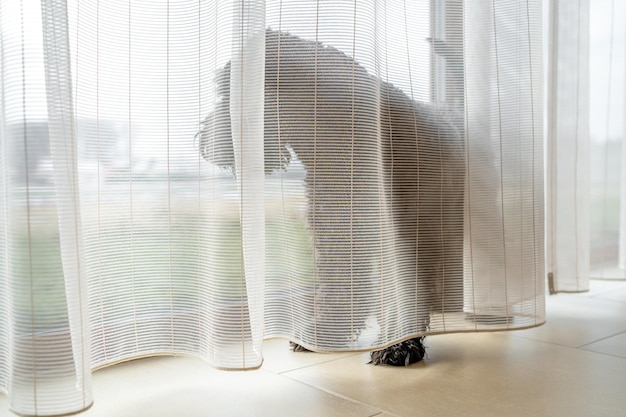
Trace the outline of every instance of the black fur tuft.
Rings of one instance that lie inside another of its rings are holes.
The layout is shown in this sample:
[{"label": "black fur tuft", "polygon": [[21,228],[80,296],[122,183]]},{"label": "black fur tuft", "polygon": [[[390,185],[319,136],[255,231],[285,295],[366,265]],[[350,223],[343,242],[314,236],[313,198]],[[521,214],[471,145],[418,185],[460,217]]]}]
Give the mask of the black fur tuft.
[{"label": "black fur tuft", "polygon": [[370,356],[371,358],[370,364],[379,365],[383,364],[395,366],[406,366],[421,361],[425,356],[425,347],[423,343],[424,337],[420,337],[418,338],[410,339],[381,350],[372,352]]}]

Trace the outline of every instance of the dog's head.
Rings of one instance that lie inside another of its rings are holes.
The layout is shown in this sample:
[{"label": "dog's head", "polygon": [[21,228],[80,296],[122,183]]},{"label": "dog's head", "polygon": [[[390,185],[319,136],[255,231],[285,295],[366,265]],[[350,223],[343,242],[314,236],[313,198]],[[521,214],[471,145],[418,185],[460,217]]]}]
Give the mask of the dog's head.
[{"label": "dog's head", "polygon": [[[196,139],[201,156],[206,160],[218,166],[235,172],[235,162],[231,122],[230,93],[231,65],[230,60],[217,74],[215,81],[217,100],[215,110],[208,115],[201,123]],[[277,49],[278,37],[277,32],[268,31],[266,35],[265,84],[264,117],[264,154],[265,172],[270,173],[277,170],[285,169],[291,160],[291,154],[288,147],[288,138],[282,133],[279,125],[277,91],[278,67]],[[285,115],[285,119],[289,120],[289,115]],[[292,87],[297,89],[297,84]]]}]

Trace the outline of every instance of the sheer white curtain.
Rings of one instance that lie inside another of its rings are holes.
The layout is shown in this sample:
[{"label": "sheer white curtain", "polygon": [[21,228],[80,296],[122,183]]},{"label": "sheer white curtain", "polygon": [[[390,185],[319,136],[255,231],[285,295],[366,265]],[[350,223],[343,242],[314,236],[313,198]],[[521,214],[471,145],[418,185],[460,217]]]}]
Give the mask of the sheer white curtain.
[{"label": "sheer white curtain", "polygon": [[591,269],[590,278],[611,279],[626,279],[626,215],[626,194],[624,170],[626,158],[624,142],[626,135],[624,122],[626,67],[626,31],[621,23],[626,15],[626,3],[622,0],[611,1],[593,0],[591,4],[590,21],[590,52],[590,86],[592,93],[590,104],[592,111],[590,119],[591,191],[590,201],[591,213]]},{"label": "sheer white curtain", "polygon": [[93,369],[144,356],[183,354],[198,356],[221,368],[254,368],[261,365],[263,338],[280,336],[317,351],[376,350],[416,336],[452,332],[516,329],[540,325],[544,320],[544,272],[541,1],[263,1],[1,0],[0,20],[0,182],[0,389],[8,393],[11,410],[28,416],[80,412],[92,403],[90,376]]},{"label": "sheer white curtain", "polygon": [[547,226],[547,268],[549,276],[550,292],[569,291],[573,292],[588,290],[590,258],[589,205],[590,186],[589,133],[589,1],[555,1],[549,2],[549,15],[548,109],[547,184],[548,196],[546,216]]},{"label": "sheer white curtain", "polygon": [[626,32],[620,23],[626,15],[626,2],[619,0],[550,1],[550,42],[548,125],[548,206],[547,213],[548,235],[547,262],[552,292],[569,292],[588,291],[591,279],[626,279],[625,258],[626,215],[624,169],[626,158],[623,143],[624,137],[625,58]]}]

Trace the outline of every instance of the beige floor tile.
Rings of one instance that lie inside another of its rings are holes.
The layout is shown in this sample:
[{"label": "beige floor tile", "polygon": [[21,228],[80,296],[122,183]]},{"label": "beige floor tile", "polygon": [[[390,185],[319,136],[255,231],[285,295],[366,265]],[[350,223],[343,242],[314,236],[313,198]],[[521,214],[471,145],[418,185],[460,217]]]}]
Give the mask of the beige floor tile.
[{"label": "beige floor tile", "polygon": [[80,416],[89,417],[160,417],[183,416],[187,417],[222,416],[258,416],[305,416],[368,417],[380,413],[377,409],[326,393],[318,389],[264,370],[236,372],[219,371],[194,358],[170,358],[164,357],[130,362],[96,372],[93,379],[95,402],[93,408]]},{"label": "beige floor tile", "polygon": [[546,303],[546,324],[536,328],[514,332],[510,333],[515,336],[573,347],[580,347],[604,338],[626,331],[626,303],[619,303],[596,298],[592,298],[579,294],[560,294],[549,297]]},{"label": "beige floor tile", "polygon": [[514,337],[507,334],[487,333],[435,336],[427,339],[429,359],[406,368],[363,366],[364,356],[355,356],[283,374],[289,377],[371,405],[384,411],[402,416],[455,416],[560,417],[617,416],[626,409],[626,399],[623,394],[626,390],[626,361],[620,358]]},{"label": "beige floor tile", "polygon": [[626,332],[620,334],[598,341],[582,347],[582,349],[621,357],[626,359]]},{"label": "beige floor tile", "polygon": [[606,290],[598,293],[592,296],[595,299],[600,299],[604,300],[617,302],[626,303],[626,282],[620,282],[619,285],[607,286],[609,288]]},{"label": "beige floor tile", "polygon": [[265,341],[263,345],[263,354],[264,360],[263,365],[263,369],[276,373],[280,373],[314,365],[335,360],[349,356],[355,355],[355,353],[325,353],[303,352],[294,352],[290,349],[288,341],[281,339],[271,339]]},{"label": "beige floor tile", "polygon": [[372,417],[402,417],[395,414],[385,413],[379,413],[381,414],[377,414],[374,416]]}]

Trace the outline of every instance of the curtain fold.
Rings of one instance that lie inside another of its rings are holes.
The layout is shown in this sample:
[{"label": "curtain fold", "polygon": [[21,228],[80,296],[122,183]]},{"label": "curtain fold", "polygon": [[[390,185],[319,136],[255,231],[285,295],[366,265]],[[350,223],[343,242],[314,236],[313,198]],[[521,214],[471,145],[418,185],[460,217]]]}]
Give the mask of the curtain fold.
[{"label": "curtain fold", "polygon": [[239,0],[230,2],[97,0],[1,0],[0,5],[1,166],[0,234],[0,389],[8,393],[11,410],[24,415],[50,415],[79,412],[92,404],[91,373],[94,369],[145,356],[190,354],[224,369],[247,369],[261,366],[263,338],[283,337],[315,351],[378,350],[410,338],[442,333],[508,330],[537,326],[544,322],[544,241],[541,0],[477,1],[286,1]]},{"label": "curtain fold", "polygon": [[234,160],[234,173],[237,179],[237,189],[239,202],[241,233],[242,276],[245,280],[246,305],[249,312],[250,330],[250,347],[243,343],[242,362],[240,366],[245,368],[260,366],[262,362],[261,345],[264,334],[265,226],[264,193],[264,148],[262,139],[264,123],[265,5],[263,1],[238,1],[233,6],[235,15],[233,29],[233,51],[231,63],[230,86],[230,115],[232,122],[232,137]]},{"label": "curtain fold", "polygon": [[548,201],[546,214],[547,230],[547,268],[551,293],[586,291],[589,287],[590,251],[590,215],[589,211],[590,189],[589,73],[589,19],[590,5],[587,0],[573,2],[555,1],[550,3],[550,24],[548,76],[548,116],[547,177]]},{"label": "curtain fold", "polygon": [[542,83],[536,72],[541,71],[541,50],[538,46],[541,21],[536,2],[495,2],[487,9],[478,2],[465,2],[465,28],[485,28],[481,30],[466,30],[465,60],[466,96],[466,139],[468,167],[467,173],[465,223],[466,259],[466,304],[471,304],[473,313],[478,317],[508,317],[512,314],[526,314],[526,309],[543,289],[544,259],[543,192],[542,139]]},{"label": "curtain fold", "polygon": [[[91,406],[93,400],[91,396],[91,379],[90,332],[89,328],[87,292],[84,265],[85,257],[83,245],[79,192],[79,177],[77,154],[76,122],[73,102],[68,20],[65,1],[52,0],[41,2],[44,64],[46,71],[46,93],[48,113],[48,131],[52,163],[58,231],[63,281],[67,303],[67,314],[73,366],[58,376],[67,387],[63,390],[73,391],[71,404],[65,395],[61,396],[63,406],[79,409],[85,409]],[[33,409],[32,414],[46,414],[46,411]],[[40,401],[35,397],[32,402],[36,404]]]},{"label": "curtain fold", "polygon": [[[74,119],[72,102],[66,8],[64,2],[45,2],[41,4],[2,4],[3,152],[3,203],[5,216],[4,235],[6,265],[3,271],[3,293],[6,297],[7,314],[3,318],[3,334],[8,342],[2,355],[6,364],[6,374],[1,386],[11,394],[9,404],[13,410],[30,415],[53,415],[66,410],[79,411],[91,406],[89,329],[86,318],[86,295],[81,265],[82,259],[75,150]],[[55,167],[42,175],[38,172],[42,163]]]},{"label": "curtain fold", "polygon": [[551,10],[549,38],[550,52],[548,100],[548,175],[547,179],[548,199],[547,212],[548,236],[547,260],[551,293],[589,291],[590,279],[624,279],[626,275],[624,271],[624,180],[623,114],[624,102],[624,30],[616,22],[626,13],[625,2],[609,0],[568,2],[554,1],[550,3]]},{"label": "curtain fold", "polygon": [[623,112],[625,95],[624,84],[624,68],[626,37],[623,27],[619,23],[621,18],[626,15],[626,4],[622,1],[593,0],[590,18],[591,33],[590,84],[592,95],[590,101],[592,112],[590,120],[591,192],[590,200],[591,220],[590,228],[591,242],[590,277],[598,279],[626,279],[624,238],[626,229],[624,200],[626,191],[624,177],[624,141],[625,133]]}]

